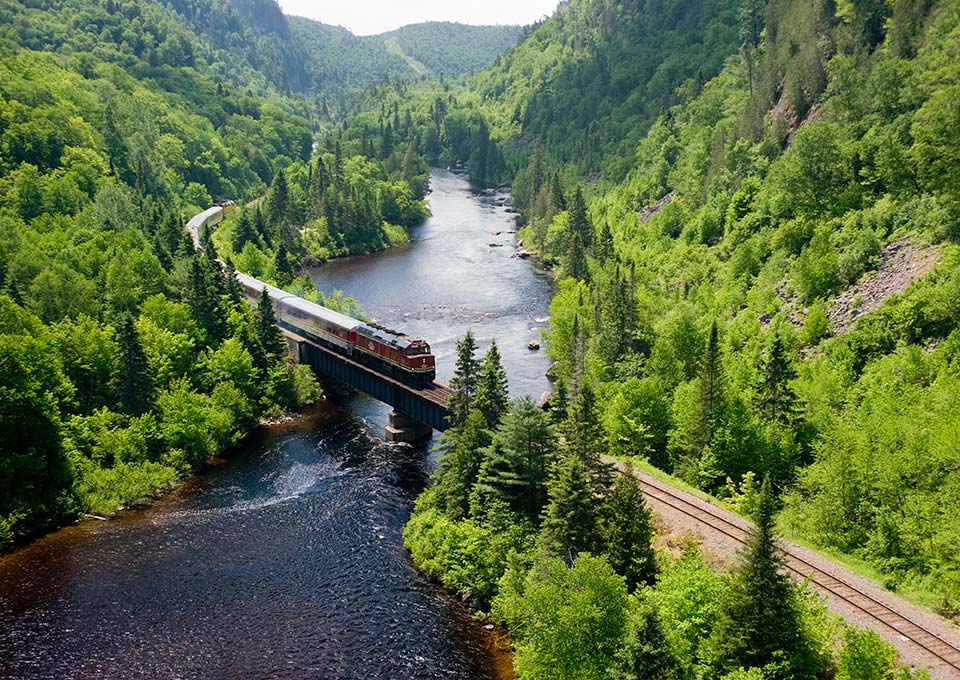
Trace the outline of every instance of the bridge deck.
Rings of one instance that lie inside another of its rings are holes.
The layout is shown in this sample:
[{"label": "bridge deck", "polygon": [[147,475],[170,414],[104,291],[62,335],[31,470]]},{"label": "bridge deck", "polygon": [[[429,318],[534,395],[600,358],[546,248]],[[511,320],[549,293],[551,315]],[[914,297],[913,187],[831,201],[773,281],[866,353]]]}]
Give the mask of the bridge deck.
[{"label": "bridge deck", "polygon": [[284,335],[299,348],[299,361],[310,365],[316,370],[340,381],[372,397],[392,406],[397,410],[437,430],[444,431],[449,426],[447,421],[449,400],[454,391],[448,386],[436,380],[425,388],[410,386],[380,372],[288,330],[283,328]]}]

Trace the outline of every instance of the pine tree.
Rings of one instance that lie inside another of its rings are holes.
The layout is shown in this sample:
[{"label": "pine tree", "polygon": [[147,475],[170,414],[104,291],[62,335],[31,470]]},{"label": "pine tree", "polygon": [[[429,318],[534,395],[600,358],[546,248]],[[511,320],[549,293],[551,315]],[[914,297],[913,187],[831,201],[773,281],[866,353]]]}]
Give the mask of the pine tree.
[{"label": "pine tree", "polygon": [[637,600],[637,605],[633,608],[626,635],[617,654],[615,666],[611,670],[611,677],[615,680],[679,680],[685,677],[683,667],[672,648],[658,615],[658,610],[652,602],[645,598]]},{"label": "pine tree", "polygon": [[586,252],[591,252],[593,245],[593,228],[590,222],[587,214],[587,210],[581,187],[578,185],[575,189],[571,198],[568,203],[569,219],[569,224],[572,235],[579,235],[582,249]]},{"label": "pine tree", "polygon": [[456,347],[457,355],[454,373],[449,385],[455,392],[450,401],[450,421],[454,426],[464,422],[469,412],[473,407],[478,383],[480,365],[475,356],[477,346],[472,331],[468,329],[464,337],[458,342]]},{"label": "pine tree", "polygon": [[485,510],[482,504],[484,499],[498,499],[532,523],[537,523],[546,501],[546,482],[553,451],[553,444],[545,414],[538,408],[528,396],[511,402],[508,412],[503,418],[490,446],[485,449],[483,459],[471,503],[471,514],[475,517],[481,516]]},{"label": "pine tree", "polygon": [[595,552],[597,545],[597,503],[585,468],[581,460],[576,455],[568,455],[560,463],[555,474],[548,484],[548,502],[544,512],[539,540],[542,548],[549,555],[561,557],[570,567],[580,552]]},{"label": "pine tree", "polygon": [[724,405],[724,383],[719,345],[717,321],[713,320],[711,327],[707,347],[700,367],[698,402],[697,419],[692,443],[697,454],[711,442],[720,422]]},{"label": "pine tree", "polygon": [[484,416],[474,408],[460,426],[446,431],[440,446],[441,454],[439,466],[433,480],[435,495],[438,507],[453,519],[460,519],[466,516],[470,509],[470,495],[478,478],[483,457],[483,449],[490,444],[491,437]]},{"label": "pine tree", "polygon": [[199,236],[200,246],[205,257],[214,262],[218,256],[216,248],[212,240],[211,231],[208,225],[205,224],[201,227]]},{"label": "pine tree", "polygon": [[226,293],[230,300],[235,303],[239,303],[243,301],[244,297],[243,290],[237,277],[237,272],[231,258],[227,257],[225,261],[225,273],[224,271]]},{"label": "pine tree", "polygon": [[288,251],[285,244],[281,242],[277,248],[275,256],[275,267],[278,286],[283,288],[289,285],[294,280],[294,272],[289,260]]},{"label": "pine tree", "polygon": [[601,460],[607,448],[605,434],[601,424],[594,393],[589,384],[582,384],[570,408],[567,419],[562,428],[566,451],[580,460],[595,491],[602,492],[608,488],[612,478],[611,466]]},{"label": "pine tree", "polygon": [[119,352],[113,378],[113,387],[116,394],[120,410],[130,415],[140,415],[146,412],[152,404],[153,390],[152,378],[145,353],[131,314],[125,313],[120,316],[116,327]]},{"label": "pine tree", "polygon": [[551,183],[551,202],[554,213],[566,210],[567,206],[563,190],[562,182],[560,178],[559,171],[555,171]]},{"label": "pine tree", "polygon": [[564,273],[569,277],[578,280],[589,280],[589,275],[586,257],[582,242],[582,237],[578,232],[574,232],[571,236],[567,253],[564,263]]},{"label": "pine tree", "polygon": [[495,428],[508,405],[508,387],[507,376],[501,362],[501,357],[495,340],[492,340],[480,371],[476,393],[475,408],[482,413],[489,428]]},{"label": "pine tree", "polygon": [[656,574],[656,566],[653,546],[654,532],[651,515],[645,504],[641,488],[632,468],[628,466],[617,478],[612,489],[604,499],[601,533],[605,552],[612,567],[626,579],[628,590],[632,592],[639,584],[653,584]]},{"label": "pine tree", "polygon": [[265,287],[261,293],[256,312],[256,325],[257,335],[263,347],[270,362],[274,363],[280,361],[285,355],[288,349],[284,334],[278,326],[273,304]]},{"label": "pine tree", "polygon": [[614,257],[614,246],[612,234],[608,224],[604,221],[596,247],[596,257],[601,264],[605,264]]},{"label": "pine tree", "polygon": [[785,423],[789,422],[794,413],[794,407],[796,396],[789,383],[796,377],[796,372],[787,357],[785,348],[781,336],[776,334],[769,348],[766,359],[761,368],[761,377],[760,394],[757,405],[769,421]]},{"label": "pine tree", "polygon": [[188,300],[193,318],[205,333],[209,344],[215,344],[227,338],[227,328],[226,319],[222,309],[218,290],[224,282],[216,280],[219,275],[213,271],[213,267],[208,259],[197,252],[192,259],[189,281]]},{"label": "pine tree", "polygon": [[242,207],[234,233],[232,243],[232,248],[235,253],[240,253],[247,242],[252,242],[257,245],[257,237],[254,225],[249,212]]},{"label": "pine tree", "polygon": [[267,217],[272,227],[280,233],[288,226],[291,209],[289,191],[284,171],[281,170],[276,173],[270,188],[270,192],[268,200],[268,212]]},{"label": "pine tree", "polygon": [[266,223],[264,215],[259,203],[258,203],[254,212],[253,224],[256,232],[260,237],[264,245],[268,248],[272,247],[273,239],[269,228]]},{"label": "pine tree", "polygon": [[259,371],[261,375],[265,375],[269,368],[270,362],[257,331],[257,319],[255,315],[251,315],[244,323],[239,334],[239,339],[244,348],[249,352],[252,358],[254,367]]},{"label": "pine tree", "polygon": [[784,561],[774,533],[775,496],[768,477],[762,485],[755,521],[740,564],[731,575],[730,586],[718,620],[711,635],[712,663],[718,677],[738,668],[763,667],[773,662],[787,663],[781,672],[787,677],[815,677],[817,664],[814,652],[804,636],[800,612],[801,604],[796,587],[781,571]]}]

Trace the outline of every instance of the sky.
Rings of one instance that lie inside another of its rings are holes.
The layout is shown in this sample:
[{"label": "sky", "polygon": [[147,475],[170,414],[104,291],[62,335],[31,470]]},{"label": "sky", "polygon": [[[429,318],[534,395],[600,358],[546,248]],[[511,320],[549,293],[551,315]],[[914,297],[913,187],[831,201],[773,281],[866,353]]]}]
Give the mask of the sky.
[{"label": "sky", "polygon": [[409,24],[427,21],[451,21],[476,25],[487,24],[529,24],[553,13],[559,0],[414,0],[278,0],[285,14],[308,17],[324,23],[345,26],[357,35],[370,35],[382,33]]}]

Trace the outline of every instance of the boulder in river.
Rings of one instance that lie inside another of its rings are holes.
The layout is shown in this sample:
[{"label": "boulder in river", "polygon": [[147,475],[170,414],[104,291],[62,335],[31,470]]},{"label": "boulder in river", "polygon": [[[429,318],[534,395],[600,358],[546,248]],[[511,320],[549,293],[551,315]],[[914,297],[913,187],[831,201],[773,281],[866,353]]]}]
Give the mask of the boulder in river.
[{"label": "boulder in river", "polygon": [[534,351],[539,350],[541,346],[539,340],[531,339],[527,346],[529,350]]}]

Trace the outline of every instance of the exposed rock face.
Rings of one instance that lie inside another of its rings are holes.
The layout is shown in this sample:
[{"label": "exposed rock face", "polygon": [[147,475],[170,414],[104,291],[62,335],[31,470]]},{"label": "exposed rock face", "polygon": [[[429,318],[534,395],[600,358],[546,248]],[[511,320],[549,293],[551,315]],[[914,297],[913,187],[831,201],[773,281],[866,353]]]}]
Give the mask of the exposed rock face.
[{"label": "exposed rock face", "polygon": [[882,263],[876,271],[867,275],[853,287],[845,291],[832,300],[828,307],[828,318],[834,333],[842,333],[852,328],[861,316],[877,309],[890,296],[904,292],[910,284],[930,271],[936,262],[939,255],[939,249],[935,247],[927,248],[919,248],[908,238],[903,238],[886,245],[881,254]]},{"label": "exposed rock face", "polygon": [[675,192],[670,192],[665,196],[653,203],[643,207],[639,212],[639,218],[642,223],[646,223],[650,221],[655,214],[675,199]]}]

